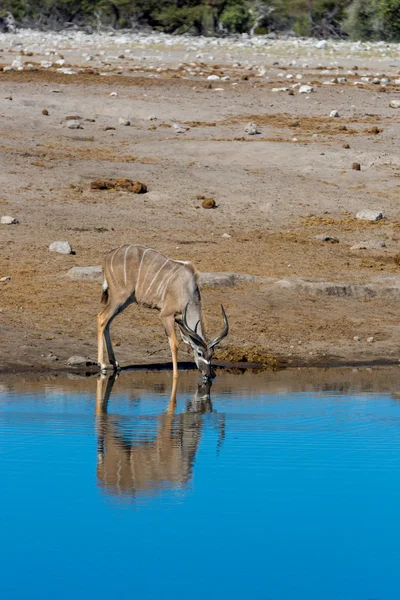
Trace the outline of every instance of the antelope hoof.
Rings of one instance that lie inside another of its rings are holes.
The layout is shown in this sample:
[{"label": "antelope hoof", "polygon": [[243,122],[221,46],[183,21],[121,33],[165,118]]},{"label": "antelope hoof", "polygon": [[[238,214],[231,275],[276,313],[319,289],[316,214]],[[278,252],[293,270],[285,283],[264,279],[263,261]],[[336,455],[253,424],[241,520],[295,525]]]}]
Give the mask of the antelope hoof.
[{"label": "antelope hoof", "polygon": [[113,368],[114,372],[116,371],[120,371],[121,369],[121,368],[118,362],[116,362],[113,364]]}]

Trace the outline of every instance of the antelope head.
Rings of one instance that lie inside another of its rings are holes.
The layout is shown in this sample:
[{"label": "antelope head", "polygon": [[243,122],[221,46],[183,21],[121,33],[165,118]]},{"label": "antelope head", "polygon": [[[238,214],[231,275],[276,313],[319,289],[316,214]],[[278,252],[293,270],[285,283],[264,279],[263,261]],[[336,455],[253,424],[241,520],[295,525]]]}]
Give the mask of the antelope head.
[{"label": "antelope head", "polygon": [[223,306],[221,305],[224,326],[219,335],[209,341],[203,338],[198,332],[200,320],[197,323],[194,329],[191,329],[187,321],[187,315],[188,305],[186,305],[182,315],[182,319],[176,319],[181,331],[184,341],[189,344],[193,348],[195,362],[204,379],[211,379],[215,377],[215,373],[211,365],[211,360],[214,354],[215,346],[229,333],[229,326],[227,317]]}]

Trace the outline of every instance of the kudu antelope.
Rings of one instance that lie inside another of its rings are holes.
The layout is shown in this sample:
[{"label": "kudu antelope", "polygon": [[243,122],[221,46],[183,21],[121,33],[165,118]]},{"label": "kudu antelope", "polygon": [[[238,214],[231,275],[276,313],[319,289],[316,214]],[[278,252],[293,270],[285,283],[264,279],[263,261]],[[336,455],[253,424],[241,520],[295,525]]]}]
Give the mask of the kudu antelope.
[{"label": "kudu antelope", "polygon": [[[117,374],[115,373],[108,378],[100,374],[97,384],[96,406],[97,426],[97,477],[99,484],[107,493],[127,496],[152,495],[164,489],[181,489],[188,484],[191,479],[196,455],[200,442],[203,426],[203,413],[213,412],[210,396],[211,380],[204,381],[199,385],[195,395],[189,402],[185,412],[175,415],[177,379],[173,380],[171,397],[166,412],[158,417],[158,426],[155,436],[149,439],[135,437],[126,426],[126,420],[119,415],[107,414],[108,402]],[[220,420],[220,437],[224,435],[224,419]]]},{"label": "kudu antelope", "polygon": [[178,377],[177,353],[178,345],[175,329],[175,322],[179,326],[183,340],[192,347],[197,368],[205,378],[213,377],[214,373],[211,364],[215,346],[228,334],[229,328],[227,317],[221,305],[224,326],[220,334],[210,341],[205,338],[197,271],[191,263],[169,259],[158,251],[138,245],[122,245],[105,256],[102,302],[107,306],[98,314],[98,362],[102,372],[106,372],[107,366],[104,360],[104,339],[106,343],[109,360],[115,371],[119,368],[113,349],[110,334],[110,326],[113,319],[133,302],[158,310],[167,335],[172,355],[174,379]]}]

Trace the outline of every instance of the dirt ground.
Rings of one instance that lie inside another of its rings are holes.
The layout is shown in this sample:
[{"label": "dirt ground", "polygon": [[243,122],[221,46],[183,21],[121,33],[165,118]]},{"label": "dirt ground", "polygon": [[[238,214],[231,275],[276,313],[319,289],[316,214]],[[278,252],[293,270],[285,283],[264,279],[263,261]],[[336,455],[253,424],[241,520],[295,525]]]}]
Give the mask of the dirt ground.
[{"label": "dirt ground", "polygon": [[[199,271],[245,273],[278,279],[303,278],[333,282],[369,283],[389,280],[400,285],[400,267],[395,257],[400,251],[400,170],[399,109],[389,108],[389,101],[400,98],[399,61],[391,58],[315,54],[305,61],[298,56],[252,55],[239,46],[234,54],[214,47],[212,60],[196,58],[196,51],[157,45],[157,51],[134,45],[127,58],[105,38],[104,49],[113,56],[109,63],[98,52],[88,64],[81,48],[71,47],[58,51],[75,74],[68,75],[39,65],[49,58],[43,49],[27,53],[21,41],[0,40],[0,68],[17,59],[33,66],[28,70],[0,71],[0,213],[17,218],[19,225],[0,225],[0,278],[11,277],[0,283],[0,370],[53,369],[64,367],[69,356],[78,354],[96,359],[96,320],[102,287],[94,281],[73,281],[66,275],[70,267],[100,265],[106,252],[124,243],[149,245],[174,258],[193,261]],[[254,346],[279,358],[283,364],[321,364],[398,359],[400,347],[399,309],[397,299],[312,296],[258,283],[244,283],[228,289],[202,289],[204,313],[210,335],[221,329],[220,303],[224,304],[232,330],[220,348]],[[112,335],[121,364],[169,361],[169,347],[156,312],[133,305],[113,323]],[[149,193],[137,194],[122,190],[92,190],[91,181],[123,177],[146,183]],[[376,223],[356,220],[355,215],[361,209],[383,210],[386,218]],[[50,243],[59,240],[69,241],[76,254],[62,255],[48,251]],[[370,240],[381,240],[387,245],[377,250],[351,250],[351,245]],[[207,211],[196,196],[213,197],[218,207]],[[378,74],[391,80],[383,85],[368,81],[355,85],[363,76],[372,79]],[[315,92],[302,95],[294,84],[312,82]],[[250,137],[244,130],[248,122],[255,122],[261,133]],[[318,234],[333,236],[339,243],[316,241]],[[81,129],[68,129],[69,117],[76,117]],[[209,81],[210,73],[230,79]],[[183,343],[179,359],[189,360]],[[119,118],[131,120],[130,126],[119,125]],[[259,66],[264,66],[267,76],[258,76]],[[272,88],[286,87],[287,91],[273,93]],[[352,163],[359,162],[362,170],[353,170]],[[329,117],[332,110],[338,110],[339,118]]]}]

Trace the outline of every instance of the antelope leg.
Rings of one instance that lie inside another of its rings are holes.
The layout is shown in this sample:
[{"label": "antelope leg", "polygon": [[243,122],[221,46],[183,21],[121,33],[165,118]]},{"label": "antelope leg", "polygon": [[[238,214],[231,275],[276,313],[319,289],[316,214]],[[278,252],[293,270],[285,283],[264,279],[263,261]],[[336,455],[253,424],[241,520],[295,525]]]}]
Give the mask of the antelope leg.
[{"label": "antelope leg", "polygon": [[175,330],[175,319],[173,315],[167,316],[161,316],[162,321],[167,335],[171,351],[172,356],[173,368],[173,378],[176,379],[178,378],[178,365],[177,361],[178,343]]}]

